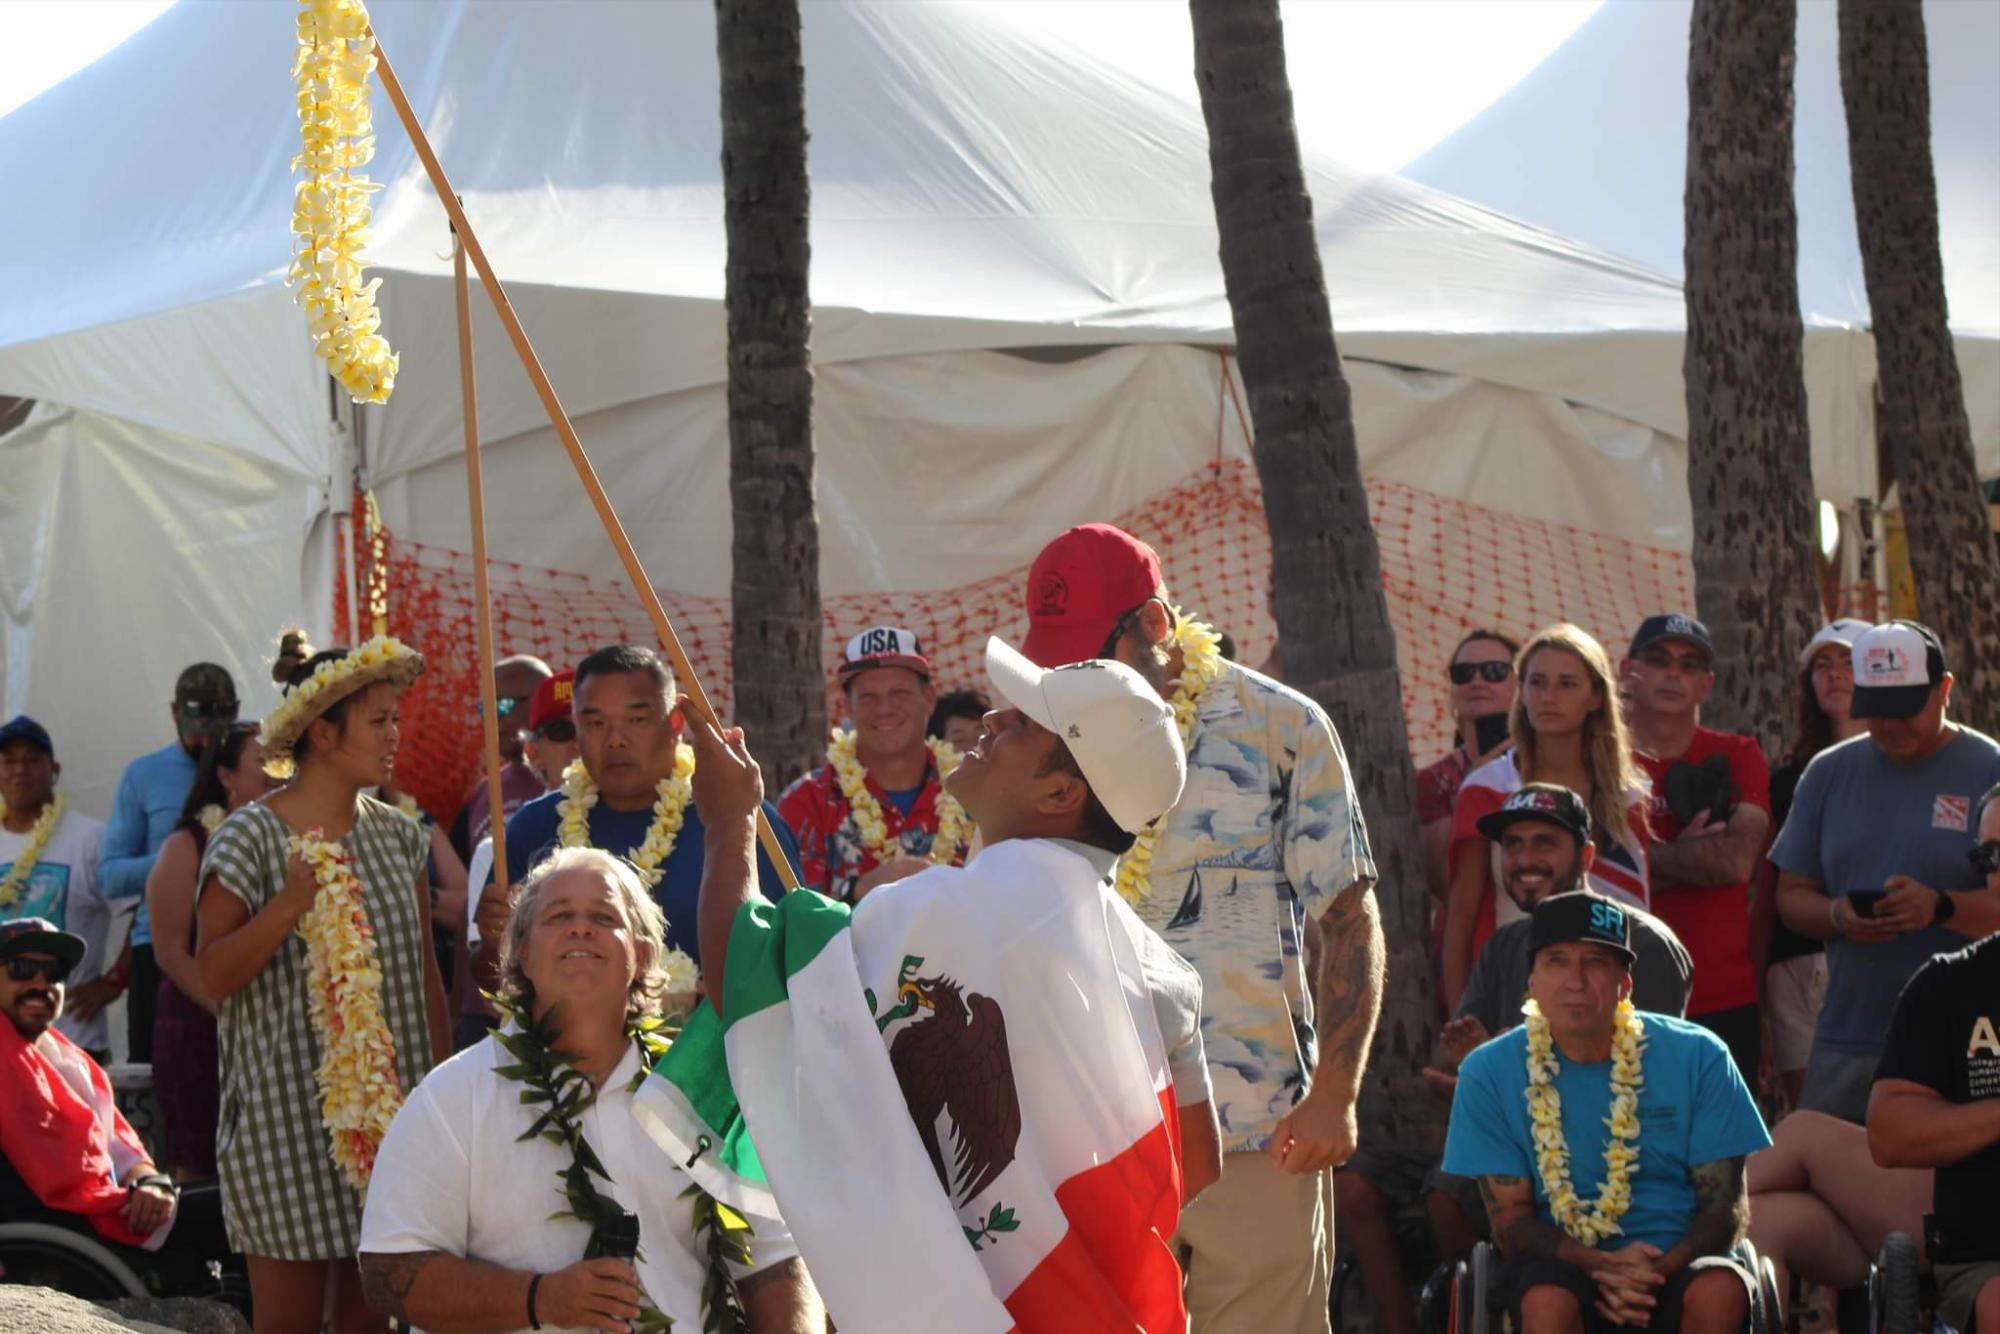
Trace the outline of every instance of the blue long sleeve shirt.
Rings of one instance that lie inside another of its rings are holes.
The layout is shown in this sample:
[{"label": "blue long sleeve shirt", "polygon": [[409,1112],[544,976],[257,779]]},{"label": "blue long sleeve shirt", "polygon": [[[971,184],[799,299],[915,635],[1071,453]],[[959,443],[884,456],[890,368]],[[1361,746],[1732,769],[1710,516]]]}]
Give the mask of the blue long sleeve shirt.
[{"label": "blue long sleeve shirt", "polygon": [[143,894],[156,854],[177,823],[196,774],[196,761],[176,742],[132,761],[123,773],[105,830],[99,880],[106,899],[139,897],[140,901],[131,939],[134,946],[153,943]]}]

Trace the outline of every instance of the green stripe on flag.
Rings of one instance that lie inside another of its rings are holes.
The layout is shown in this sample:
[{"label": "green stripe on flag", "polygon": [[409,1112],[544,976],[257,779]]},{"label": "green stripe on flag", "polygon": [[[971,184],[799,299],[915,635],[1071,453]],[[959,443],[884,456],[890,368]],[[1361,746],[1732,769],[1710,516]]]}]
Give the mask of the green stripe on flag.
[{"label": "green stripe on flag", "polygon": [[730,1172],[759,1184],[766,1179],[743,1120],[729,1074],[723,1037],[724,1027],[711,1005],[704,1001],[697,1006],[682,1032],[655,1068],[655,1075],[674,1085],[707,1130],[716,1163]]},{"label": "green stripe on flag", "polygon": [[789,979],[808,966],[826,945],[848,928],[852,908],[811,890],[791,892],[776,904],[759,901],[741,907],[730,934],[724,991],[725,1029],[787,999]]}]

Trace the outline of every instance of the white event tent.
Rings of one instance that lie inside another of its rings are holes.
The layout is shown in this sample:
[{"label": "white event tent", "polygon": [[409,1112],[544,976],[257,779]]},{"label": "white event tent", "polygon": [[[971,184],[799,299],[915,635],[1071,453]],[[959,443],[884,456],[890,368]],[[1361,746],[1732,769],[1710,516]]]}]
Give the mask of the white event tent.
[{"label": "white event tent", "polygon": [[[1401,170],[1403,176],[1680,277],[1682,272],[1690,0],[1609,0],[1560,47],[1491,106]],[[1932,155],[1939,191],[1940,237],[1949,308],[1982,477],[2000,476],[2000,4],[1989,0],[1926,0],[1924,7],[1930,70]],[[1865,329],[1871,324],[1857,238],[1839,68],[1836,0],[1803,0],[1798,7],[1794,114],[1801,306],[1814,323]]]},{"label": "white event tent", "polygon": [[[396,533],[449,548],[468,545],[445,218],[383,96],[376,95],[378,208],[371,252],[402,371],[390,405],[364,411],[357,452],[286,289],[294,125],[290,6],[182,3],[101,60],[0,122],[0,393],[38,400],[29,421],[0,440],[0,714],[31,709],[56,731],[68,789],[100,811],[125,759],[165,740],[168,685],[182,663],[212,657],[234,669],[252,709],[269,704],[262,665],[279,626],[302,619],[327,634],[334,526],[358,462]],[[825,593],[940,593],[1020,567],[1062,526],[1118,514],[1248,447],[1223,411],[1230,320],[1218,269],[1200,111],[979,8],[857,0],[806,6],[819,494]],[[727,596],[729,537],[718,96],[710,5],[376,0],[374,24],[658,584],[698,596]],[[1671,551],[1688,545],[1678,285],[1654,271],[1428,189],[1308,157],[1309,182],[1370,480],[1537,524]],[[476,295],[493,554],[603,579],[616,575],[611,554],[485,304]],[[1822,494],[1842,499],[1869,491],[1867,344],[1843,327],[1821,327],[1807,343]],[[1482,617],[1495,588],[1576,571],[1406,569],[1423,596]],[[1271,643],[1262,606],[1228,609],[1252,661]],[[1613,568],[1589,572],[1621,619],[1646,613]]]}]

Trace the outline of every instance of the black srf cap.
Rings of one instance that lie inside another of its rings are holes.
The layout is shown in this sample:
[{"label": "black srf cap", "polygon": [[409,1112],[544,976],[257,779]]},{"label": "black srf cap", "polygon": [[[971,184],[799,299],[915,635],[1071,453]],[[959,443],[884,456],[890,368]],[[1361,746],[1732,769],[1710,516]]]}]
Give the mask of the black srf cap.
[{"label": "black srf cap", "polygon": [[1602,945],[1620,955],[1629,967],[1637,959],[1631,944],[1631,909],[1609,897],[1587,889],[1551,895],[1534,908],[1530,928],[1530,962],[1545,947],[1561,943],[1581,942]]}]

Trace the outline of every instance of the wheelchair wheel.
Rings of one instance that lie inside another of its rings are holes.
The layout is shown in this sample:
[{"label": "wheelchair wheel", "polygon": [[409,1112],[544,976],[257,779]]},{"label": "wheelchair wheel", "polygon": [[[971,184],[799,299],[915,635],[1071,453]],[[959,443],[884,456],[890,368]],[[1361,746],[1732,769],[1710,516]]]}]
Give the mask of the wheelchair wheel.
[{"label": "wheelchair wheel", "polygon": [[1468,1307],[1468,1323],[1463,1334],[1488,1334],[1493,1327],[1489,1309],[1489,1301],[1495,1253],[1491,1244],[1482,1243],[1475,1246],[1471,1259],[1468,1281],[1470,1289]]},{"label": "wheelchair wheel", "polygon": [[1418,1329],[1424,1334],[1455,1334],[1453,1298],[1453,1290],[1458,1264],[1439,1264],[1428,1277],[1420,1290],[1417,1311]]},{"label": "wheelchair wheel", "polygon": [[1869,1279],[1871,1322],[1877,1334],[1915,1334],[1919,1327],[1922,1271],[1917,1243],[1905,1233],[1890,1233],[1885,1237],[1881,1253]]},{"label": "wheelchair wheel", "polygon": [[4,1268],[5,1278],[1,1282],[43,1286],[91,1301],[146,1296],[148,1290],[129,1266],[102,1245],[80,1233],[48,1224],[22,1222],[0,1225],[0,1268]]}]

